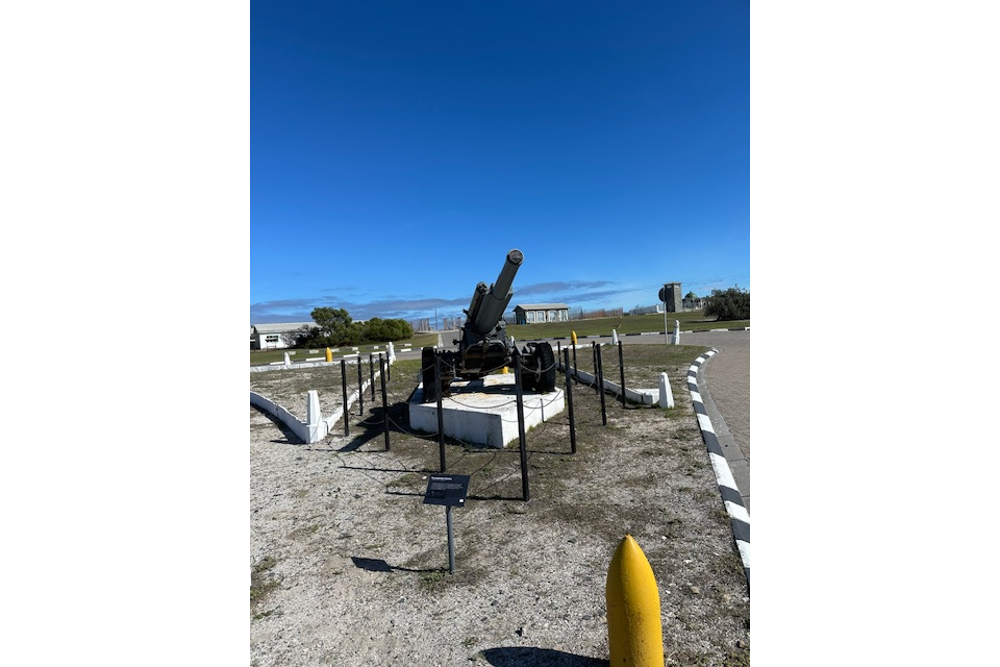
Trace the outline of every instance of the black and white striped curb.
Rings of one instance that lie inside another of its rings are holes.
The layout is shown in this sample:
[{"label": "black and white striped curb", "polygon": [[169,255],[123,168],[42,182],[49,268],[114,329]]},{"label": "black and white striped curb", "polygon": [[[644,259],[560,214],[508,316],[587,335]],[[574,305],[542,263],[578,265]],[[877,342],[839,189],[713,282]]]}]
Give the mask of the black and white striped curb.
[{"label": "black and white striped curb", "polygon": [[689,368],[687,384],[703,438],[714,470],[722,499],[731,521],[734,539],[742,560],[749,589],[750,577],[750,518],[732,474],[726,458],[701,397],[697,382],[699,368],[719,351],[713,349],[699,357]]},{"label": "black and white striped curb", "polygon": [[[723,332],[737,332],[750,331],[750,327],[741,327],[737,328],[702,329],[688,330],[682,330],[680,334],[706,333]],[[633,336],[666,336],[666,332],[659,332],[625,333],[618,334],[619,338]],[[601,338],[609,338],[612,334],[594,334],[590,335],[578,335],[576,339]],[[571,340],[570,336],[549,337],[545,340]]]}]

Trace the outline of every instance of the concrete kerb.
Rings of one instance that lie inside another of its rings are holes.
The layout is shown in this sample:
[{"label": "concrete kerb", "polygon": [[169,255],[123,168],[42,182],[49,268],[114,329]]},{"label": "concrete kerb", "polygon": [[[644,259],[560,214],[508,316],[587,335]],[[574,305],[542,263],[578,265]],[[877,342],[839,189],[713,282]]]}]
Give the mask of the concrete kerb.
[{"label": "concrete kerb", "polygon": [[[750,331],[750,327],[740,327],[736,328],[700,329],[692,330],[682,330],[680,334],[704,333],[727,332],[735,332]],[[668,332],[658,332],[626,333],[622,334],[615,332],[618,337],[639,336],[666,336]],[[588,339],[611,338],[613,334],[593,334],[591,335],[578,335],[577,340]],[[571,340],[569,336],[546,338],[545,340]],[[529,339],[529,343],[536,339]]]},{"label": "concrete kerb", "polygon": [[[660,395],[660,389],[633,389],[625,387],[625,400],[634,403],[644,405],[653,405],[659,401]],[[593,386],[598,379],[594,374],[578,369],[571,369],[573,375],[581,383]],[[617,397],[621,396],[621,386],[605,378],[602,383],[605,391],[610,393]],[[562,362],[558,360],[557,368],[565,371]]]},{"label": "concrete kerb", "polygon": [[[307,444],[313,444],[320,441],[332,432],[334,426],[344,415],[345,410],[349,411],[352,405],[357,402],[361,393],[369,390],[373,380],[369,379],[362,382],[361,387],[349,394],[346,406],[340,405],[327,417],[323,418],[321,414],[318,394],[314,389],[306,393],[306,421],[302,421],[286,408],[263,396],[252,391],[250,393],[250,404],[270,414],[287,426],[299,438]],[[292,367],[296,368],[339,365],[339,362],[323,362],[314,364],[310,363],[299,363]],[[259,369],[272,371],[285,369],[264,366]],[[374,379],[380,378],[380,371],[375,370]]]},{"label": "concrete kerb", "polygon": [[713,349],[701,356],[689,367],[687,385],[700,428],[715,474],[721,497],[731,522],[735,544],[739,552],[744,567],[748,588],[750,583],[750,517],[734,479],[724,452],[720,444],[700,393],[697,380],[700,367],[714,356],[718,351]]}]

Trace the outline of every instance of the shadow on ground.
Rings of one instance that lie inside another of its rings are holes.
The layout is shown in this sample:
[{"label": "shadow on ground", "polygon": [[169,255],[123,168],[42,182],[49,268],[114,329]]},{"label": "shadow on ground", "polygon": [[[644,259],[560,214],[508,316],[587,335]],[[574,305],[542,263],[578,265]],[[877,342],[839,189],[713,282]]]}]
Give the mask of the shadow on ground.
[{"label": "shadow on ground", "polygon": [[610,663],[606,660],[582,656],[557,650],[532,647],[499,647],[481,651],[481,655],[495,667],[607,667]]},{"label": "shadow on ground", "polygon": [[390,565],[382,559],[359,557],[350,557],[356,567],[372,572],[387,572],[400,571],[422,573],[447,572],[447,569],[437,568],[432,568],[416,569]]}]

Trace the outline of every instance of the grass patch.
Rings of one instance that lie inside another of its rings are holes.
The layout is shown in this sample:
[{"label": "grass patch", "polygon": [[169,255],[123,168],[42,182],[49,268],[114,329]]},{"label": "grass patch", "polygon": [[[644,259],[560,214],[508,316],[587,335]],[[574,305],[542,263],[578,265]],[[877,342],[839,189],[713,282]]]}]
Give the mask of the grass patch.
[{"label": "grass patch", "polygon": [[270,575],[270,571],[276,566],[277,560],[273,557],[268,555],[256,564],[252,569],[250,594],[251,610],[253,618],[264,618],[272,612],[260,612],[259,609],[268,595],[280,586],[281,579]]}]

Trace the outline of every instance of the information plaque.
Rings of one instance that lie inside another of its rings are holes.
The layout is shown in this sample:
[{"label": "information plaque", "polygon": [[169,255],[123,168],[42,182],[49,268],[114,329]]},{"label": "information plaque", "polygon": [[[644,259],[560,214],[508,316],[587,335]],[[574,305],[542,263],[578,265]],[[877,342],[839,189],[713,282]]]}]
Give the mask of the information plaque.
[{"label": "information plaque", "polygon": [[466,475],[430,475],[423,503],[427,504],[440,505],[452,507],[456,506],[463,507],[465,502],[469,484],[470,476]]}]

